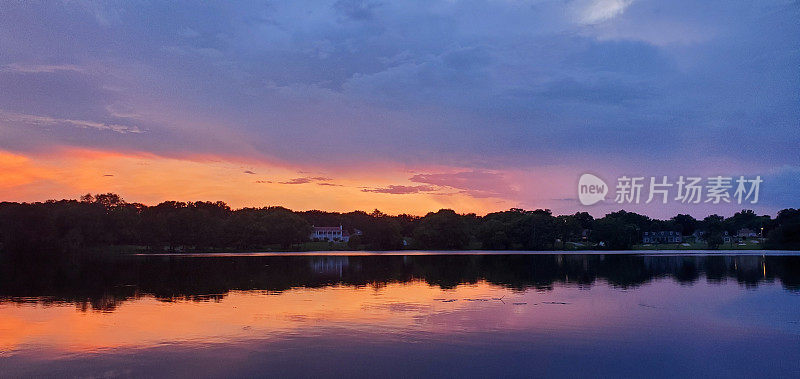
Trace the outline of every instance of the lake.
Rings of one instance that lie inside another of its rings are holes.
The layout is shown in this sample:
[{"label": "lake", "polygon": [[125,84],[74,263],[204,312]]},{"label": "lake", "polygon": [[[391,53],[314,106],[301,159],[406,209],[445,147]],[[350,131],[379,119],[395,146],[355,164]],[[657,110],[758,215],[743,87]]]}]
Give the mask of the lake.
[{"label": "lake", "polygon": [[216,377],[499,377],[800,377],[800,252],[734,252],[690,253],[660,251],[592,254],[431,252],[174,255],[125,256],[116,258],[0,259],[0,377],[32,376],[109,377],[123,376]]}]

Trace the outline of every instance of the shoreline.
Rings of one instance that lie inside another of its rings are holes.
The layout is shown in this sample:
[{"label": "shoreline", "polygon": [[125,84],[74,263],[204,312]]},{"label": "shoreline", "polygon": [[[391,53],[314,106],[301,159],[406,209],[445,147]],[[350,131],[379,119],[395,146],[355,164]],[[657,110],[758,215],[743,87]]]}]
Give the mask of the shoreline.
[{"label": "shoreline", "polygon": [[800,251],[788,250],[614,250],[604,251],[596,250],[574,251],[560,251],[556,250],[540,251],[495,250],[414,250],[377,251],[357,250],[343,251],[329,250],[313,251],[260,252],[245,252],[231,253],[212,252],[204,253],[200,252],[182,253],[142,253],[124,254],[129,256],[200,257],[217,257],[304,256],[412,256],[485,255],[618,255],[665,256],[673,255],[680,256],[712,256],[716,255],[723,256],[739,255],[746,256],[800,256]]}]

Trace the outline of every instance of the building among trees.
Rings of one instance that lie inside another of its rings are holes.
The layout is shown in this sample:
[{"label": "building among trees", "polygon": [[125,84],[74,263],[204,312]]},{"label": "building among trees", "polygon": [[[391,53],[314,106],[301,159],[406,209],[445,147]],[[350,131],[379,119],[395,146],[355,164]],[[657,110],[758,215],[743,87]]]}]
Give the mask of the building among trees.
[{"label": "building among trees", "polygon": [[650,232],[644,231],[642,239],[643,243],[682,243],[682,236],[680,232],[674,231],[664,231]]},{"label": "building among trees", "polygon": [[[339,227],[328,227],[326,226],[322,227],[312,226],[313,230],[309,238],[313,241],[314,240],[334,242],[349,242],[351,235],[348,230],[344,229],[342,225],[337,226]],[[362,235],[361,231],[355,229],[354,235]]]}]

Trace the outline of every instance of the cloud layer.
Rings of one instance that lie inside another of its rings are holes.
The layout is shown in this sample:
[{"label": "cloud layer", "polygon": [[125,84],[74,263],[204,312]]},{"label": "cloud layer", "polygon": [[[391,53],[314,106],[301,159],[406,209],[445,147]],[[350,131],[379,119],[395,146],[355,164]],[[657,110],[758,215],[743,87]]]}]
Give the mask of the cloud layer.
[{"label": "cloud layer", "polygon": [[317,167],[326,176],[283,180],[288,184],[314,183],[336,188],[330,179],[379,166],[407,167],[414,171],[392,184],[369,184],[363,191],[388,195],[444,191],[529,202],[522,183],[530,180],[508,174],[546,166],[565,166],[574,171],[634,171],[652,175],[713,167],[737,173],[797,172],[781,168],[800,166],[800,76],[796,75],[800,59],[800,5],[795,1],[716,1],[578,0],[569,2],[432,0],[405,2],[358,0],[287,2],[124,3],[86,0],[54,3],[3,2],[0,11],[0,150],[33,155],[69,148],[151,154],[169,158],[214,157],[250,162],[272,162],[300,168]]}]

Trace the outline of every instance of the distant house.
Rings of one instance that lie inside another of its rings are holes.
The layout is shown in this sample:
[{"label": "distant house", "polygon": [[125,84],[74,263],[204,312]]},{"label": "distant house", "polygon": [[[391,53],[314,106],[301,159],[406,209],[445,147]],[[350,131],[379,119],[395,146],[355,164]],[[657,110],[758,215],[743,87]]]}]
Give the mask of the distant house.
[{"label": "distant house", "polygon": [[750,229],[746,228],[742,228],[737,231],[736,237],[744,239],[745,238],[754,238],[758,237],[758,233]]},{"label": "distant house", "polygon": [[642,241],[644,243],[682,243],[682,236],[680,232],[674,231],[654,231],[646,232],[643,232]]},{"label": "distant house", "polygon": [[755,239],[759,237],[759,234],[752,230],[747,228],[743,228],[738,230],[734,237],[735,241],[739,243],[743,243],[744,242],[748,239]]},{"label": "distant house", "polygon": [[[704,231],[698,230],[694,232],[692,236],[695,238],[695,242],[702,242],[706,241],[706,232]],[[722,236],[723,243],[731,243],[732,241],[732,237],[727,231],[723,231]]]},{"label": "distant house", "polygon": [[310,240],[330,241],[335,242],[347,242],[349,239],[349,234],[341,226],[335,227],[331,227],[327,226],[321,227],[313,226],[313,230],[310,236]]},{"label": "distant house", "polygon": [[[335,227],[321,227],[313,226],[313,230],[309,238],[313,240],[336,242],[348,242],[351,236],[351,234],[341,226]],[[359,230],[355,228],[353,235],[360,235],[363,233]]]}]

